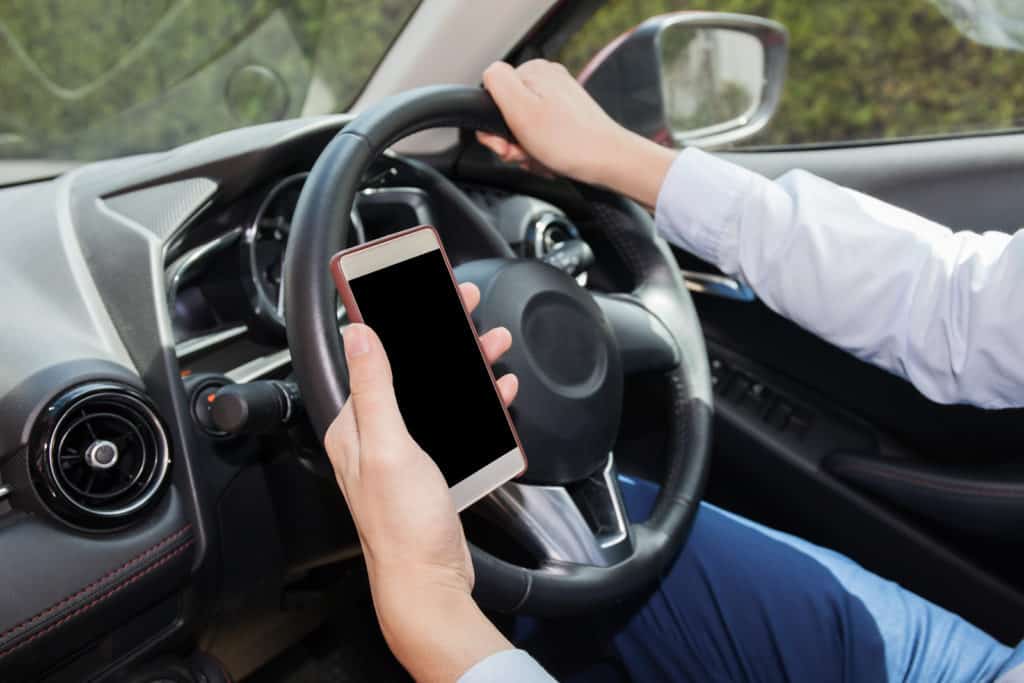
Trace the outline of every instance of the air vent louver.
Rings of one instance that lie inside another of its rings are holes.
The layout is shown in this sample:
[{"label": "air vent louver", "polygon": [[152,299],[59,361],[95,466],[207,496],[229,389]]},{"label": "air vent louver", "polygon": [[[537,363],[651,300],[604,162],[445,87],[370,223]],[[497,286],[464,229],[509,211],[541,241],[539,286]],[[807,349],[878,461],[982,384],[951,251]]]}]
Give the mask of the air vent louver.
[{"label": "air vent louver", "polygon": [[75,388],[58,398],[48,409],[40,427],[32,474],[42,499],[53,512],[72,525],[92,530],[117,528],[125,525],[155,497],[166,477],[170,460],[166,431],[149,401],[141,394],[128,386],[111,383],[92,383]]}]

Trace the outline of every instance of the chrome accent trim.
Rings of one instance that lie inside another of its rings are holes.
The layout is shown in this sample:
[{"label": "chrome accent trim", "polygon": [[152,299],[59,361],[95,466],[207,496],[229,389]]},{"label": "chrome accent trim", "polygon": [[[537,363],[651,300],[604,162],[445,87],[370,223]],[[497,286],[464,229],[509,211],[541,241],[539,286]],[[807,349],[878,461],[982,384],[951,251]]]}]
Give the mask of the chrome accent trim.
[{"label": "chrome accent trim", "polygon": [[562,486],[529,485],[510,482],[487,497],[488,504],[480,506],[482,512],[503,525],[543,560],[558,563],[581,564],[604,567],[620,562],[632,552],[630,532],[615,474],[613,455],[609,454],[607,465],[588,482],[600,481],[607,492],[616,529],[610,533],[595,534],[569,490]]},{"label": "chrome accent trim", "polygon": [[721,275],[685,270],[680,270],[686,287],[689,291],[744,302],[751,302],[756,299],[756,295],[750,287],[733,278]]},{"label": "chrome accent trim", "polygon": [[[119,457],[119,452],[117,446],[113,442],[103,439],[99,439],[90,444],[86,449],[84,459],[87,465],[93,469],[100,470],[104,470],[109,469],[116,465]],[[111,450],[112,454],[109,460],[104,461],[98,455],[98,451],[105,448]]]},{"label": "chrome accent trim", "polygon": [[[125,390],[111,385],[97,391],[84,394],[64,409],[47,438],[47,452],[44,465],[49,471],[49,476],[56,490],[63,497],[64,501],[81,512],[105,519],[114,519],[127,516],[144,508],[161,489],[171,464],[170,449],[170,442],[162,421],[146,402]],[[140,496],[132,502],[119,508],[111,510],[101,510],[79,503],[74,496],[65,489],[56,471],[58,454],[55,448],[54,438],[61,428],[66,417],[79,408],[81,404],[105,394],[116,394],[120,399],[133,402],[135,406],[149,422],[158,443],[158,453],[153,455],[157,460],[152,478]]]},{"label": "chrome accent trim", "polygon": [[[257,276],[254,270],[255,262],[253,252],[253,246],[260,229],[260,224],[272,202],[286,189],[295,184],[304,183],[310,172],[300,172],[285,177],[275,183],[263,198],[252,220],[245,229],[243,239],[247,253],[248,265],[248,275],[252,280],[251,284],[257,296],[257,301],[254,307],[257,315],[271,316],[272,320],[283,328],[285,324],[284,299],[284,291],[283,280],[278,289],[278,297],[276,301],[270,301],[263,289],[262,283],[257,280]],[[265,298],[270,305],[265,307],[258,302]],[[281,226],[287,234],[291,226]]]},{"label": "chrome accent trim", "polygon": [[246,383],[261,378],[274,371],[292,362],[289,349],[283,349],[277,352],[255,358],[225,373],[227,377],[236,383]]},{"label": "chrome accent trim", "polygon": [[614,456],[610,453],[608,461],[600,476],[609,495],[616,526],[615,533],[601,536],[600,544],[603,549],[611,548],[627,540],[629,536],[629,525],[620,491],[618,484],[617,473],[614,466]]},{"label": "chrome accent trim", "polygon": [[175,346],[176,355],[179,360],[186,358],[199,352],[219,345],[236,338],[245,335],[248,331],[247,325],[240,325],[183,341]]},{"label": "chrome accent trim", "polygon": [[[225,373],[227,377],[236,383],[244,383],[259,379],[270,373],[287,365],[291,362],[290,350],[286,348],[276,352],[255,358]],[[339,328],[339,334],[342,334],[347,324],[341,324]]]},{"label": "chrome accent trim", "polygon": [[242,233],[242,227],[236,227],[221,235],[216,238],[195,247],[178,259],[165,270],[165,283],[168,305],[172,311],[179,287],[185,280],[187,275],[195,268],[200,265],[209,257],[225,248],[234,244]]},{"label": "chrome accent trim", "polygon": [[282,402],[285,407],[284,415],[280,419],[280,423],[286,423],[291,419],[294,409],[292,398],[290,393],[280,381],[272,381],[272,385],[278,390],[282,398]]},{"label": "chrome accent trim", "polygon": [[352,228],[356,236],[357,243],[360,244],[365,243],[367,240],[365,227],[361,217],[354,204],[350,212],[350,220]]},{"label": "chrome accent trim", "polygon": [[527,545],[529,550],[548,560],[559,562],[605,566],[605,561],[597,540],[569,493],[564,487],[526,485],[510,482],[490,495],[487,499],[500,515],[502,523],[515,525],[509,531]]},{"label": "chrome accent trim", "polygon": [[564,224],[568,239],[579,238],[578,230],[565,215],[552,211],[546,211],[541,213],[534,219],[532,233],[532,255],[536,258],[542,257],[554,249],[559,242],[552,242],[549,233],[554,224]]},{"label": "chrome accent trim", "polygon": [[11,494],[12,490],[10,486],[6,485],[0,485],[0,501],[2,501]]},{"label": "chrome accent trim", "polygon": [[[549,233],[554,224],[563,224],[568,238],[564,241],[581,238],[577,227],[563,214],[557,211],[548,210],[537,214],[532,223],[527,229],[526,240],[532,250],[528,255],[536,259],[541,259],[546,255],[559,247],[564,242],[552,242]],[[574,278],[581,287],[585,287],[588,281],[588,271],[581,271]]]},{"label": "chrome accent trim", "polygon": [[411,208],[419,224],[436,226],[436,222],[430,206],[430,195],[422,188],[410,186],[390,186],[388,187],[372,187],[361,190],[353,203],[353,210],[358,211],[361,204],[392,203],[403,204]]}]

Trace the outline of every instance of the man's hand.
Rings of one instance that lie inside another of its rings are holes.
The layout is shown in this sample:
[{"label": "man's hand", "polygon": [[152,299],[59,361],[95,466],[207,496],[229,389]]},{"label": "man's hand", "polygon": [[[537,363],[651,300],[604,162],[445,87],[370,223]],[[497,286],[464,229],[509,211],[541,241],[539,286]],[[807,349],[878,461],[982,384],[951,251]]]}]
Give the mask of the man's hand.
[{"label": "man's hand", "polygon": [[538,164],[552,172],[592,184],[604,186],[629,196],[650,207],[655,205],[662,182],[675,156],[675,151],[660,146],[627,130],[611,119],[562,65],[537,58],[515,68],[504,62],[493,63],[483,74],[484,86],[493,97],[516,140],[515,144],[492,134],[478,133],[478,139],[505,161],[535,168]]},{"label": "man's hand", "polygon": [[[386,640],[398,659],[417,680],[452,681],[489,654],[512,647],[487,619],[472,600],[473,570],[464,533],[445,480],[434,462],[423,452],[408,433],[396,402],[389,362],[377,335],[366,325],[352,324],[343,333],[352,394],[325,436],[325,445],[356,526],[365,557],[375,608]],[[511,346],[511,336],[506,328],[497,328],[480,337],[489,363],[496,361]],[[506,375],[497,381],[505,405],[512,401],[518,388],[515,375]],[[479,303],[479,291],[473,284],[462,284],[459,289],[470,311]]]}]

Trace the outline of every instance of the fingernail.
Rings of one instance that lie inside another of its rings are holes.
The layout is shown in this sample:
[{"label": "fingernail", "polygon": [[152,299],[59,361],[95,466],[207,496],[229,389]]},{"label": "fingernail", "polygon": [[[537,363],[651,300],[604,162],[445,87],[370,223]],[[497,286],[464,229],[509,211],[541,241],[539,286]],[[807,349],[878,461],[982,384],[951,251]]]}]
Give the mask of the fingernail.
[{"label": "fingernail", "polygon": [[348,326],[344,333],[344,346],[347,358],[355,358],[368,352],[370,348],[370,342],[368,330],[364,324],[355,323]]}]

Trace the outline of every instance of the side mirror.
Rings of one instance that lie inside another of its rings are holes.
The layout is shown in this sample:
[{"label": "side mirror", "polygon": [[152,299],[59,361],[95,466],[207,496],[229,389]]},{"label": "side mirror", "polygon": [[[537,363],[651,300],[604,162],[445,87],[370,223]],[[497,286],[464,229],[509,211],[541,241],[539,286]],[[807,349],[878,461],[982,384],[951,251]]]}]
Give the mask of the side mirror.
[{"label": "side mirror", "polygon": [[603,108],[623,126],[660,143],[675,146],[718,147],[753,136],[766,125],[777,107],[785,78],[788,38],[787,30],[777,22],[753,16],[710,12],[679,12],[650,18],[600,51],[583,70],[578,79]]}]

